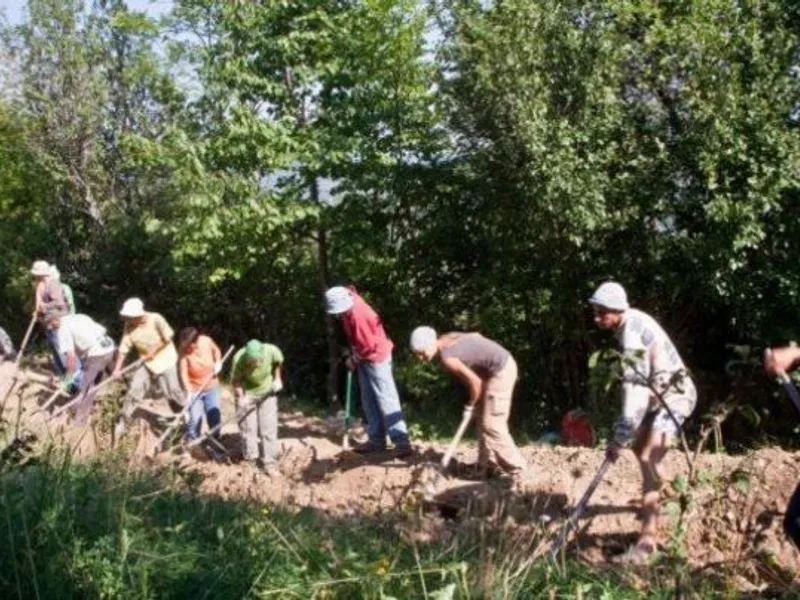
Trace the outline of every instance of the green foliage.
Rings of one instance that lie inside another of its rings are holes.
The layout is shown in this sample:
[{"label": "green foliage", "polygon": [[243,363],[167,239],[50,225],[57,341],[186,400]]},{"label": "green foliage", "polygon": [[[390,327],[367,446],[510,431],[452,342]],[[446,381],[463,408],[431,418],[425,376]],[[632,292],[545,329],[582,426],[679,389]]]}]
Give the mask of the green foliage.
[{"label": "green foliage", "polygon": [[[35,257],[57,262],[82,308],[118,332],[117,308],[126,295],[138,295],[177,325],[197,324],[226,344],[261,336],[285,349],[294,392],[320,399],[336,354],[334,330],[321,311],[320,292],[326,285],[353,281],[377,309],[397,346],[395,358],[406,400],[424,435],[447,431],[458,414],[455,387],[412,366],[404,343],[413,327],[425,321],[440,330],[478,330],[510,349],[520,366],[513,426],[536,437],[576,406],[588,407],[601,431],[615,409],[603,361],[589,368],[585,357],[612,343],[590,323],[585,300],[595,285],[610,276],[624,283],[634,304],[655,315],[673,337],[701,390],[699,410],[746,388],[724,372],[727,343],[758,346],[788,340],[796,333],[800,280],[794,261],[800,249],[800,161],[797,9],[777,0],[673,2],[618,0],[599,2],[362,0],[259,3],[179,0],[164,24],[127,8],[124,1],[30,0],[28,21],[3,30],[3,51],[11,60],[0,111],[0,240],[8,256],[0,268],[0,316],[9,330],[21,335],[23,306],[31,296],[26,271]],[[747,391],[763,427],[786,438],[786,415],[751,371]],[[738,440],[753,439],[743,411],[731,421]]]}]

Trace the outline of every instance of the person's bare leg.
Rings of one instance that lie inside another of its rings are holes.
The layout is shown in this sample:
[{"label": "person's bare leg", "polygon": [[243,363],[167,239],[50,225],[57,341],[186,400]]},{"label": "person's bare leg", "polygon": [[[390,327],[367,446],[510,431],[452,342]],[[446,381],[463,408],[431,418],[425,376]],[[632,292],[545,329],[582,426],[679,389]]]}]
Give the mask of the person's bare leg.
[{"label": "person's bare leg", "polygon": [[637,546],[644,547],[655,550],[658,531],[660,489],[663,481],[659,468],[660,463],[668,450],[668,441],[666,435],[662,432],[654,431],[648,426],[641,429],[633,446],[633,450],[637,458],[642,473],[643,483],[642,511],[641,513],[643,525]]}]

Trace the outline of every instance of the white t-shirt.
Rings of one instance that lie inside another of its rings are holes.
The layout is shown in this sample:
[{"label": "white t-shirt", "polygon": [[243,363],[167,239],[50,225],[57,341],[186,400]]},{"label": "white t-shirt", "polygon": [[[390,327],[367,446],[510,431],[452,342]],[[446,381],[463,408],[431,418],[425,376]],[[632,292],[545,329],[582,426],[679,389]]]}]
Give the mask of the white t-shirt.
[{"label": "white t-shirt", "polygon": [[66,353],[73,352],[80,357],[102,356],[114,350],[114,344],[107,335],[104,327],[83,314],[66,315],[61,318],[61,325],[58,331],[58,345],[61,352]]},{"label": "white t-shirt", "polygon": [[615,441],[624,444],[630,441],[651,406],[651,400],[655,399],[653,387],[664,399],[674,394],[694,394],[694,386],[689,376],[684,363],[672,341],[660,325],[649,315],[639,310],[631,308],[625,311],[623,324],[615,333],[620,345],[624,358],[622,386],[623,402],[623,415],[616,425]]}]

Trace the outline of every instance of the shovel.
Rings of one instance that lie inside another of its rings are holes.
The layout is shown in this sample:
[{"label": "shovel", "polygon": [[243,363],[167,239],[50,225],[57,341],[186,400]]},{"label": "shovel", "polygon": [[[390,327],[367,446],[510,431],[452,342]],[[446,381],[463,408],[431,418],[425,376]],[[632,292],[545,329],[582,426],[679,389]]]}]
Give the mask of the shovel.
[{"label": "shovel", "polygon": [[340,459],[341,458],[349,457],[355,455],[351,448],[350,441],[350,426],[351,418],[352,396],[352,385],[353,373],[348,368],[346,378],[346,396],[345,405],[344,428],[342,446],[342,450],[339,454]]},{"label": "shovel", "polygon": [[578,521],[581,517],[585,510],[591,497],[604,477],[611,464],[611,460],[607,457],[603,462],[570,516],[563,526],[556,540],[552,545],[549,552],[551,559],[555,560],[558,554],[566,542],[567,536],[570,530],[576,527]]},{"label": "shovel", "polygon": [[435,465],[436,469],[436,475],[424,486],[424,495],[426,500],[430,500],[436,493],[436,488],[441,478],[445,473],[448,466],[472,418],[472,411],[465,411],[455,435],[439,465]]},{"label": "shovel", "polygon": [[[86,394],[79,394],[74,398],[54,411],[47,419],[48,422],[61,414],[90,394],[97,392],[109,383],[118,379],[126,373],[138,367],[143,364],[145,359],[140,358],[121,370],[118,377],[108,377],[88,390]],[[62,391],[60,392],[66,394],[66,393]]]}]

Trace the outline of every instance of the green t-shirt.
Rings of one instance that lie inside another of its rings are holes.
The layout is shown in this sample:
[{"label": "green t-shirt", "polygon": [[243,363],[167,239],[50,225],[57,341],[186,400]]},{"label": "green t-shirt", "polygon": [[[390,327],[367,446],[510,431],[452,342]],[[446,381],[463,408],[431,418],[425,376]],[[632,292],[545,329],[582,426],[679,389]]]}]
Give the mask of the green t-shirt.
[{"label": "green t-shirt", "polygon": [[270,391],[273,381],[273,373],[276,366],[283,364],[284,358],[280,349],[276,346],[264,343],[262,347],[262,353],[260,361],[253,367],[249,367],[245,359],[245,347],[238,350],[233,359],[231,383],[235,386],[240,385],[248,395],[256,396],[265,394]]}]

